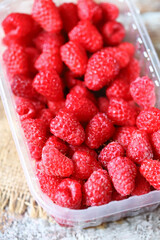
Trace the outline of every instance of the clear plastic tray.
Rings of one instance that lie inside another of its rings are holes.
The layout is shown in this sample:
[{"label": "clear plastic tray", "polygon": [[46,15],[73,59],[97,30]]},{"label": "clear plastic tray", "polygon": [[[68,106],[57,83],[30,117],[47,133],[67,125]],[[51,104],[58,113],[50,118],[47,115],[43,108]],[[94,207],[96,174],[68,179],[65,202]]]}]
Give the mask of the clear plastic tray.
[{"label": "clear plastic tray", "polygon": [[[41,190],[35,175],[34,167],[34,163],[31,159],[25,141],[23,132],[20,126],[20,122],[16,113],[13,98],[9,84],[7,80],[7,76],[2,61],[2,52],[4,51],[4,47],[0,42],[0,79],[1,77],[0,85],[1,95],[4,106],[19,156],[31,193],[36,201],[42,206],[47,213],[55,218],[59,223],[71,226],[78,226],[82,228],[92,226],[96,226],[104,222],[117,220],[124,217],[137,215],[145,211],[151,211],[160,205],[160,191],[154,191],[142,196],[135,196],[125,200],[118,201],[114,201],[106,205],[96,207],[92,207],[84,210],[72,210],[55,205]],[[125,26],[127,34],[126,35],[126,39],[131,42],[137,47],[136,56],[140,61],[142,71],[141,72],[142,75],[148,75],[154,82],[156,87],[157,101],[156,106],[160,108],[160,64],[157,56],[147,32],[142,22],[138,11],[130,0],[112,0],[111,2],[116,4],[120,9],[121,14],[118,20],[122,22]],[[30,13],[33,0],[11,0],[9,1],[5,0],[0,5],[0,23],[10,12],[25,12]],[[0,26],[0,41],[4,35],[2,29]],[[65,1],[57,0],[57,4],[60,4]]]}]

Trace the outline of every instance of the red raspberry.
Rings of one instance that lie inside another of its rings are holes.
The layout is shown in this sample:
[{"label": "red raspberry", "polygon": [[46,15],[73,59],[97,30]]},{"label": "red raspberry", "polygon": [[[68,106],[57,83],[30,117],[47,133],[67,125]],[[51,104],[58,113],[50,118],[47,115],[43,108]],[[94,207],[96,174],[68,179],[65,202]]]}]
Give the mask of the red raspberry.
[{"label": "red raspberry", "polygon": [[127,52],[127,54],[131,57],[129,58],[133,58],[135,52],[135,48],[133,44],[128,42],[123,42],[119,44],[118,48],[126,52]]},{"label": "red raspberry", "polygon": [[64,108],[65,106],[65,99],[61,99],[63,100],[55,101],[49,101],[48,103],[48,107],[53,115],[54,116],[56,116],[60,110]]},{"label": "red raspberry", "polygon": [[138,117],[137,116],[137,121],[136,123],[138,128],[145,131],[149,133],[152,133],[158,131],[160,128],[160,110],[156,108],[152,107],[154,108],[151,108],[141,111]]},{"label": "red raspberry", "polygon": [[102,49],[102,50],[92,55],[88,62],[87,68],[85,76],[85,83],[88,88],[95,91],[99,90],[106,85],[112,80],[114,79],[119,72],[119,65],[114,56],[114,54],[109,51],[106,51],[106,49]]},{"label": "red raspberry", "polygon": [[44,96],[49,100],[51,101],[60,100],[63,98],[63,93],[62,84],[61,80],[59,76],[55,71],[56,70],[47,69],[49,70],[44,70],[39,72],[34,79],[33,83],[33,87],[37,90],[36,91]]},{"label": "red raspberry", "polygon": [[135,182],[135,187],[131,194],[133,196],[137,195],[138,196],[149,193],[150,191],[150,185],[146,180],[139,172],[138,170]]},{"label": "red raspberry", "polygon": [[99,158],[98,157],[97,153],[95,153],[97,152],[89,148],[84,144],[80,145],[82,146],[77,146],[69,145],[69,149],[70,147],[69,151],[69,155],[72,157],[74,153],[78,151],[83,152],[85,152],[91,156],[95,159]]},{"label": "red raspberry", "polygon": [[71,71],[77,75],[81,76],[85,73],[87,65],[87,61],[88,61],[86,53],[82,47],[77,43],[72,41],[70,41],[61,47],[61,53],[62,61],[69,67]]},{"label": "red raspberry", "polygon": [[33,106],[34,105],[36,112],[38,112],[45,108],[46,107],[45,104],[40,101],[36,100],[38,101],[35,100],[33,101],[32,102]]},{"label": "red raspberry", "polygon": [[130,91],[134,101],[140,106],[145,108],[148,107],[154,107],[156,101],[155,90],[154,84],[151,79],[149,79],[146,75],[145,77],[139,78],[132,82],[130,86]]},{"label": "red raspberry", "polygon": [[46,139],[46,126],[45,126],[43,121],[39,119],[28,119],[22,122],[22,127],[24,131],[25,136],[28,143],[28,146],[30,151],[31,157],[37,160],[39,160],[41,157],[42,149],[45,143]]},{"label": "red raspberry", "polygon": [[48,49],[52,48],[52,49],[60,47],[64,43],[64,39],[63,39],[62,35],[54,33],[51,33],[43,31],[44,32],[42,32],[33,40],[36,46],[36,48],[42,51]]},{"label": "red raspberry", "polygon": [[114,21],[107,21],[109,22],[105,23],[102,29],[102,34],[107,45],[117,45],[124,39],[125,35],[125,31],[124,27],[121,23]]},{"label": "red raspberry", "polygon": [[62,72],[63,65],[62,62],[60,55],[59,49],[54,50],[50,49],[48,51],[41,53],[39,57],[37,59],[35,63],[35,68],[40,71],[42,70],[53,69],[59,74]]},{"label": "red raspberry", "polygon": [[32,85],[32,79],[29,78],[23,75],[19,74],[15,75],[14,75],[12,79],[11,87],[12,91],[16,96],[20,97],[29,98],[33,98],[35,96],[36,92],[33,88]]},{"label": "red raspberry", "polygon": [[73,75],[75,74],[70,71],[67,71],[65,74],[64,79],[65,85],[66,83],[67,88],[71,89],[73,87],[77,85],[82,86],[80,85],[85,86],[84,81],[83,81],[76,79],[77,78]]},{"label": "red raspberry", "polygon": [[66,105],[67,110],[73,114],[80,122],[87,122],[92,118],[93,118],[96,113],[97,115],[98,110],[97,108],[91,100],[85,97],[79,97],[78,94],[75,94],[69,93],[66,98],[65,107]]},{"label": "red raspberry", "polygon": [[136,130],[132,133],[132,135],[131,140],[128,146],[127,153],[127,157],[128,157],[136,163],[141,164],[145,159],[150,158],[152,159],[153,157],[152,149],[150,144],[149,139],[147,135],[144,131]]},{"label": "red raspberry", "polygon": [[95,52],[101,49],[103,45],[103,40],[101,35],[96,28],[91,22],[87,20],[82,20],[84,21],[80,21],[77,26],[75,26],[69,34],[69,38],[74,41],[74,40],[81,44],[87,51],[91,52]]},{"label": "red raspberry", "polygon": [[112,201],[118,201],[126,199],[128,196],[123,196],[120,194],[114,189],[112,193]]},{"label": "red raspberry", "polygon": [[6,66],[9,73],[12,74],[26,74],[28,72],[29,68],[28,56],[26,52],[25,53],[25,48],[17,44],[12,44],[14,45],[9,46],[7,50],[3,53],[3,60]]},{"label": "red raspberry", "polygon": [[84,141],[85,137],[85,133],[83,128],[81,125],[73,115],[73,114],[65,112],[66,111],[60,111],[57,115],[51,122],[50,129],[51,133],[65,141],[69,143],[70,144],[77,146],[82,144]]},{"label": "red raspberry", "polygon": [[97,206],[101,205],[106,204],[111,201],[112,189],[111,183],[108,175],[107,171],[101,169],[97,171],[95,171],[93,172],[87,181],[84,185],[84,193],[85,201],[87,206]]},{"label": "red raspberry", "polygon": [[49,32],[59,32],[62,28],[62,21],[59,14],[58,9],[55,5],[53,1],[51,0],[34,0],[34,2],[32,10],[32,17],[40,24],[43,29]]},{"label": "red raspberry", "polygon": [[34,21],[31,16],[32,15],[21,13],[11,13],[3,20],[2,25],[4,31],[6,35],[10,36],[10,37],[14,36],[19,37],[23,37],[31,33],[33,29]]},{"label": "red raspberry", "polygon": [[138,60],[137,60],[133,58],[130,62],[126,68],[122,69],[119,75],[119,78],[123,79],[131,83],[133,81],[137,78],[139,77],[140,73],[140,66]]},{"label": "red raspberry", "polygon": [[148,159],[146,159],[142,164],[140,168],[140,172],[150,184],[151,185],[155,188],[155,189],[160,190],[160,180],[159,182],[160,176],[160,162],[156,160]]},{"label": "red raspberry", "polygon": [[73,29],[77,24],[79,20],[78,16],[77,5],[73,3],[64,3],[60,5],[59,8],[60,15],[63,23],[63,27],[64,29],[67,33]]},{"label": "red raspberry", "polygon": [[47,175],[44,170],[44,165],[43,167],[42,161],[36,163],[36,174],[39,181],[40,186],[43,192],[47,194],[51,199],[52,201],[54,200],[54,196],[58,186],[60,184],[61,180],[60,178],[52,176]]},{"label": "red raspberry", "polygon": [[89,99],[96,105],[97,105],[97,101],[94,95],[84,86],[80,84],[75,85],[70,91],[70,94],[74,95],[73,94],[78,96],[79,98],[84,97],[88,98]]},{"label": "red raspberry", "polygon": [[102,165],[103,167],[107,169],[107,166],[109,162],[110,161],[115,158],[121,156],[123,157],[124,155],[124,150],[122,146],[117,142],[112,142],[110,143],[102,149],[98,157],[98,159]]},{"label": "red raspberry", "polygon": [[45,168],[45,172],[49,175],[51,175],[61,177],[69,177],[73,172],[73,164],[72,160],[67,157],[61,153],[58,149],[53,146],[49,145],[46,146],[45,145],[42,151],[42,161]]},{"label": "red raspberry", "polygon": [[72,158],[74,166],[74,176],[79,179],[85,179],[87,180],[93,172],[101,168],[100,164],[99,163],[93,156],[88,153],[84,151],[77,151],[73,154]]},{"label": "red raspberry", "polygon": [[81,184],[77,181],[72,179],[66,178],[68,179],[64,179],[59,185],[56,191],[54,200],[56,204],[57,204],[63,207],[74,209],[79,209],[81,205],[82,197]]},{"label": "red raspberry", "polygon": [[34,118],[36,114],[36,111],[34,106],[30,100],[25,98],[17,98],[16,101],[16,111],[20,117],[21,122],[22,121],[29,118]]},{"label": "red raspberry", "polygon": [[124,68],[128,65],[130,61],[130,57],[128,53],[124,50],[123,50],[118,47],[108,47],[104,49],[107,51],[109,51],[113,53],[115,58],[116,58],[116,59],[120,66],[120,68]]},{"label": "red raspberry", "polygon": [[132,134],[136,129],[136,127],[126,126],[122,127],[117,128],[113,137],[113,139],[119,143],[120,143],[121,146],[126,150],[131,140]]},{"label": "red raspberry", "polygon": [[160,130],[159,130],[156,132],[152,133],[150,138],[151,142],[155,157],[158,159],[160,159]]},{"label": "red raspberry", "polygon": [[103,17],[105,21],[111,21],[115,20],[118,16],[119,14],[119,10],[117,6],[113,4],[104,2],[100,4],[101,9],[102,7]]},{"label": "red raspberry", "polygon": [[109,103],[108,99],[105,97],[99,97],[98,100],[98,107],[100,112],[105,113],[106,113],[108,109]]},{"label": "red raspberry", "polygon": [[86,128],[86,145],[92,149],[96,149],[98,148],[104,143],[111,138],[114,132],[114,127],[112,123],[104,113],[99,113],[93,117],[90,121]]},{"label": "red raspberry", "polygon": [[32,47],[27,47],[25,50],[25,51],[28,55],[29,63],[29,68],[32,73],[36,74],[37,72],[37,71],[34,66],[36,61],[39,56],[39,52],[36,48]]},{"label": "red raspberry", "polygon": [[65,142],[62,140],[54,136],[50,136],[52,137],[49,137],[45,145],[45,146],[49,146],[54,147],[59,150],[62,154],[67,155],[67,154],[69,150],[69,149]]},{"label": "red raspberry", "polygon": [[130,106],[128,102],[122,99],[118,98],[112,98],[109,103],[108,112],[107,114],[110,119],[117,125],[124,126],[126,125],[131,126],[135,125],[136,121],[136,118],[137,114],[135,110],[132,106]]},{"label": "red raspberry", "polygon": [[114,186],[117,192],[123,196],[130,195],[133,190],[134,190],[135,186],[135,181],[136,173],[137,171],[136,166],[129,158],[123,157],[119,157],[112,159],[108,164],[108,171],[111,178]]},{"label": "red raspberry", "polygon": [[97,4],[92,0],[78,0],[77,6],[78,8],[78,13],[81,20],[91,20],[95,23],[99,22],[102,18],[102,11],[99,5]]},{"label": "red raspberry", "polygon": [[43,109],[38,113],[37,118],[42,120],[46,126],[47,127],[51,126],[50,125],[50,123],[53,118],[53,116],[50,110],[46,108]]},{"label": "red raspberry", "polygon": [[106,95],[109,99],[114,98],[121,98],[127,101],[132,99],[130,92],[130,86],[128,82],[122,79],[116,78],[112,84],[111,82],[111,84],[106,90]]},{"label": "red raspberry", "polygon": [[10,45],[16,44],[20,45],[24,47],[29,46],[32,44],[32,40],[30,36],[30,35],[23,37],[18,37],[15,35],[11,36],[8,34],[4,36],[2,40],[3,44],[7,46],[12,46]]}]

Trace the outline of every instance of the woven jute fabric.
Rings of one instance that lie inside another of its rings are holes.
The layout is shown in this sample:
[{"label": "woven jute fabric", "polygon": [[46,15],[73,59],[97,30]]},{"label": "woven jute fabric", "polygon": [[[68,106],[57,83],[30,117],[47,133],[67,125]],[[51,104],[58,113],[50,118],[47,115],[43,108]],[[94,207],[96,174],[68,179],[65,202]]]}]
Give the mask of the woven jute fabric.
[{"label": "woven jute fabric", "polygon": [[42,217],[46,218],[47,214],[44,211],[34,200],[31,195],[26,182],[25,178],[18,156],[14,142],[11,133],[5,114],[3,106],[0,100],[0,213],[7,207],[9,212],[17,214],[23,214],[29,208],[29,213],[31,217]]}]

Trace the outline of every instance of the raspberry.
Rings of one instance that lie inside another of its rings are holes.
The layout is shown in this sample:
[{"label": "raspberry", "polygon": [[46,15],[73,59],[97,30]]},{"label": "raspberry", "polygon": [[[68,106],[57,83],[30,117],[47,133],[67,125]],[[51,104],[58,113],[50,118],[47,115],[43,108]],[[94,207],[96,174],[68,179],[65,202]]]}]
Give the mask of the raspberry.
[{"label": "raspberry", "polygon": [[63,39],[62,35],[54,33],[51,33],[43,31],[33,40],[36,46],[36,48],[42,51],[48,49],[52,48],[52,49],[60,47],[64,43],[64,39]]},{"label": "raspberry", "polygon": [[22,121],[29,118],[34,118],[36,114],[36,111],[34,106],[30,100],[29,99],[21,98],[17,98],[16,101],[16,111],[20,117],[21,122]]},{"label": "raspberry", "polygon": [[110,143],[102,149],[98,157],[99,162],[101,163],[103,167],[107,169],[107,166],[109,162],[110,161],[115,158],[118,157],[122,156],[123,158],[124,154],[124,150],[122,146],[117,142],[112,142]]},{"label": "raspberry", "polygon": [[48,145],[46,147],[45,145],[42,151],[42,161],[45,168],[45,172],[49,175],[51,175],[61,177],[69,177],[73,172],[73,164],[72,160],[68,158],[64,155],[56,148],[54,146]]},{"label": "raspberry", "polygon": [[118,45],[122,41],[125,36],[125,31],[124,27],[121,23],[114,21],[107,21],[109,22],[105,23],[102,29],[102,34],[107,45]]},{"label": "raspberry", "polygon": [[120,194],[114,189],[112,193],[112,201],[119,201],[127,198],[127,196],[123,196]]},{"label": "raspberry", "polygon": [[155,188],[155,189],[160,190],[160,180],[159,182],[160,176],[160,162],[156,160],[148,159],[146,159],[142,164],[140,168],[140,172],[150,184],[151,185]]},{"label": "raspberry", "polygon": [[82,146],[77,146],[69,145],[69,149],[70,147],[69,151],[69,155],[72,157],[74,153],[78,151],[83,152],[85,152],[91,156],[95,159],[99,158],[98,157],[97,153],[95,153],[97,152],[89,148],[84,144],[80,145]]},{"label": "raspberry", "polygon": [[112,80],[114,79],[119,72],[119,65],[115,58],[113,53],[109,52],[108,52],[104,49],[102,49],[102,50],[92,55],[88,62],[87,68],[85,76],[85,83],[88,88],[95,91],[99,90],[106,85]]},{"label": "raspberry", "polygon": [[80,208],[81,204],[82,198],[81,184],[77,181],[72,179],[66,178],[68,179],[64,179],[59,185],[56,191],[54,200],[56,204],[60,205],[60,206],[69,208],[73,209],[77,209]]},{"label": "raspberry", "polygon": [[140,106],[145,108],[150,107],[154,107],[156,100],[155,91],[154,82],[153,84],[152,80],[145,76],[146,77],[138,78],[130,84],[130,91],[134,101]]},{"label": "raspberry", "polygon": [[120,66],[120,68],[124,68],[129,64],[130,60],[129,54],[124,50],[123,50],[118,47],[108,47],[104,49],[107,51],[109,51],[113,53],[115,58],[116,58],[116,59]]},{"label": "raspberry", "polygon": [[146,180],[139,172],[138,170],[135,182],[135,187],[131,194],[133,196],[137,195],[138,196],[149,193],[150,191],[150,185]]},{"label": "raspberry", "polygon": [[132,99],[130,92],[130,87],[129,83],[122,79],[116,78],[112,84],[111,82],[111,84],[106,90],[106,95],[109,99],[114,98],[121,98],[127,101]]},{"label": "raspberry", "polygon": [[82,84],[78,84],[73,87],[70,91],[70,93],[78,96],[79,98],[84,97],[88,98],[89,99],[96,105],[97,105],[97,101],[93,94],[84,86],[82,85],[83,83],[82,81]]},{"label": "raspberry", "polygon": [[45,104],[40,101],[36,100],[38,101],[32,101],[33,106],[34,105],[36,112],[38,112],[45,108],[46,107]]},{"label": "raspberry", "polygon": [[17,44],[24,47],[28,46],[32,44],[32,40],[30,36],[30,35],[23,37],[18,37],[15,35],[11,36],[8,34],[4,36],[2,40],[3,44],[7,46],[10,46],[14,44]]},{"label": "raspberry", "polygon": [[98,148],[104,143],[111,138],[114,132],[114,127],[112,123],[104,113],[99,113],[93,117],[88,124],[86,128],[86,144],[89,148],[94,149],[94,148],[96,149]]},{"label": "raspberry", "polygon": [[50,125],[50,123],[53,118],[53,116],[50,110],[46,108],[43,109],[38,113],[37,118],[42,120],[46,126],[47,127],[51,126]]},{"label": "raspberry", "polygon": [[123,42],[119,44],[118,48],[126,52],[127,52],[127,54],[131,57],[129,58],[133,58],[135,52],[135,48],[134,45],[128,42]]},{"label": "raspberry", "polygon": [[81,125],[73,115],[73,114],[65,112],[66,111],[60,111],[55,118],[51,121],[50,128],[51,133],[65,141],[69,143],[70,144],[77,146],[82,144],[84,141],[85,137],[85,133],[83,128]]},{"label": "raspberry", "polygon": [[124,126],[126,125],[131,126],[135,125],[136,121],[136,118],[137,114],[135,110],[132,106],[130,106],[128,102],[120,98],[112,98],[109,103],[108,111],[107,116],[117,125]]},{"label": "raspberry", "polygon": [[94,171],[91,175],[87,181],[84,185],[84,193],[85,201],[87,206],[97,206],[101,205],[106,204],[111,201],[112,189],[111,183],[108,175],[107,171],[100,169],[101,170]]},{"label": "raspberry", "polygon": [[36,90],[39,93],[46,97],[48,100],[53,101],[57,100],[61,100],[63,97],[62,83],[60,78],[58,74],[54,71],[56,70],[47,69],[49,70],[44,70],[39,72],[35,77],[33,82],[33,86]]},{"label": "raspberry", "polygon": [[136,173],[137,171],[136,166],[129,158],[123,157],[119,157],[112,159],[108,164],[108,171],[114,186],[117,192],[123,196],[126,196],[131,194],[135,187],[135,181]]},{"label": "raspberry", "polygon": [[85,51],[78,43],[72,41],[70,41],[61,47],[61,54],[62,60],[69,68],[72,72],[79,76],[85,75],[84,74],[86,70],[87,64],[88,59]]},{"label": "raspberry", "polygon": [[151,108],[141,111],[137,118],[137,122],[136,123],[138,128],[147,132],[148,133],[152,133],[158,131],[160,128],[160,110],[156,108],[152,107],[154,108]]},{"label": "raspberry", "polygon": [[12,91],[16,96],[26,98],[33,98],[36,93],[37,92],[33,89],[32,84],[32,79],[29,78],[23,75],[19,74],[15,75],[14,75],[12,79],[11,87]]},{"label": "raspberry", "polygon": [[65,99],[61,99],[63,100],[55,101],[49,101],[48,103],[48,107],[53,115],[54,116],[56,116],[60,110],[64,108],[65,106]]},{"label": "raspberry", "polygon": [[118,16],[119,14],[119,10],[117,6],[113,4],[104,2],[105,3],[101,3],[100,6],[102,10],[103,14],[103,17],[105,21],[111,21],[115,20]]},{"label": "raspberry", "polygon": [[84,21],[80,21],[77,26],[75,26],[69,34],[70,41],[71,40],[76,41],[82,45],[87,51],[91,52],[95,52],[101,49],[103,45],[103,40],[101,35],[96,28],[91,22],[87,20],[82,20]]},{"label": "raspberry", "polygon": [[79,97],[78,94],[75,94],[69,93],[66,98],[65,107],[66,105],[67,110],[73,114],[80,122],[87,122],[92,118],[93,118],[96,113],[97,115],[98,110],[97,108],[91,100],[85,97]]},{"label": "raspberry", "polygon": [[59,8],[60,15],[63,23],[63,27],[66,32],[70,32],[73,28],[74,27],[76,26],[79,20],[78,16],[77,5],[72,3],[64,3],[60,5]]},{"label": "raspberry", "polygon": [[25,53],[25,48],[17,44],[12,44],[14,45],[9,46],[7,50],[3,53],[3,60],[6,66],[9,73],[12,74],[26,74],[28,72],[29,68],[28,57],[26,51]]},{"label": "raspberry", "polygon": [[113,137],[114,141],[116,141],[126,150],[130,142],[132,137],[132,133],[136,130],[136,127],[126,126],[117,128],[116,129],[115,133]]},{"label": "raspberry", "polygon": [[102,11],[99,5],[97,4],[92,0],[78,0],[77,6],[78,8],[78,13],[81,20],[91,20],[95,23],[99,22],[102,18]]},{"label": "raspberry", "polygon": [[39,56],[39,52],[36,48],[32,47],[27,47],[25,50],[26,54],[27,53],[29,61],[29,68],[32,73],[36,74],[37,72],[37,71],[34,66],[36,61]]},{"label": "raspberry", "polygon": [[131,140],[128,146],[127,152],[127,156],[136,163],[141,164],[145,159],[150,158],[152,159],[153,157],[152,149],[150,144],[149,139],[147,135],[144,131],[136,130],[132,133],[132,135]]},{"label": "raspberry", "polygon": [[108,109],[109,103],[108,99],[105,97],[99,97],[98,100],[98,107],[100,112],[105,113],[106,113]]},{"label": "raspberry", "polygon": [[74,176],[79,179],[82,179],[87,180],[93,172],[101,168],[100,164],[98,162],[93,156],[88,153],[84,151],[77,151],[73,154],[72,158],[74,166]]},{"label": "raspberry", "polygon": [[67,154],[69,150],[69,149],[65,142],[62,140],[54,136],[50,136],[52,137],[49,137],[45,145],[46,146],[50,146],[55,148],[59,150],[62,154],[67,155]]},{"label": "raspberry", "polygon": [[150,138],[154,154],[157,159],[160,159],[160,146],[159,148],[160,144],[160,130],[159,130],[156,132],[152,133]]},{"label": "raspberry", "polygon": [[51,199],[52,201],[54,200],[54,196],[57,188],[61,181],[61,179],[57,177],[47,175],[44,170],[44,165],[43,167],[42,161],[36,163],[36,174],[39,181],[40,186],[42,191],[48,195]]},{"label": "raspberry", "polygon": [[45,143],[46,139],[46,126],[45,126],[43,121],[39,119],[28,119],[22,122],[22,127],[24,131],[25,136],[27,141],[30,152],[32,158],[38,160],[41,158],[42,149]]},{"label": "raspberry", "polygon": [[51,0],[34,0],[34,3],[32,9],[32,17],[40,24],[43,29],[49,32],[59,32],[62,28],[62,21],[59,14],[58,9],[55,5],[53,1]]},{"label": "raspberry", "polygon": [[4,31],[6,35],[8,35],[10,37],[14,36],[19,37],[23,37],[27,35],[32,32],[34,23],[34,21],[30,15],[29,14],[19,13],[11,13],[3,20],[2,25]]},{"label": "raspberry", "polygon": [[133,58],[130,62],[126,68],[122,69],[119,75],[119,78],[123,79],[131,83],[133,81],[137,78],[139,77],[140,73],[140,66],[138,60],[137,60]]},{"label": "raspberry", "polygon": [[42,70],[53,69],[59,74],[62,72],[63,66],[62,61],[60,55],[59,49],[55,50],[50,49],[46,52],[44,52],[40,54],[40,55],[37,59],[35,63],[35,68],[40,71]]}]

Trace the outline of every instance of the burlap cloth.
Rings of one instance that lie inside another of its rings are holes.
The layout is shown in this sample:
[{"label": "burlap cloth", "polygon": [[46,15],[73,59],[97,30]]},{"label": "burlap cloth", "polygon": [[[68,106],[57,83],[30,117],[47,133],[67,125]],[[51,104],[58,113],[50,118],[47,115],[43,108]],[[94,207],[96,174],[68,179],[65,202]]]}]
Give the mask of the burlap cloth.
[{"label": "burlap cloth", "polygon": [[[1,101],[0,102],[0,213],[5,209],[11,213],[22,214],[29,208],[29,213],[31,217],[42,217],[46,218],[47,216],[40,206],[38,206],[32,197],[29,191],[21,166],[12,137],[6,117],[4,111]],[[160,53],[160,35],[159,31],[160,27],[160,4],[159,0],[155,0],[153,1],[149,0],[145,1],[138,0],[134,0],[138,5],[143,13],[143,18],[149,31],[157,51]],[[148,11],[152,12],[144,13]],[[159,12],[153,12],[157,10]]]}]

